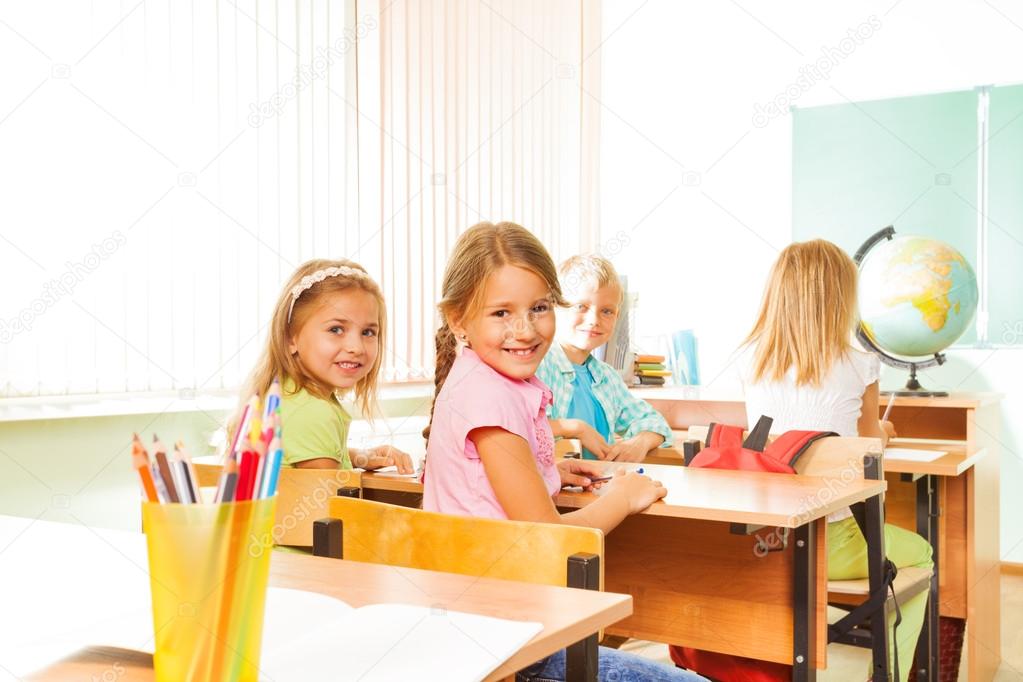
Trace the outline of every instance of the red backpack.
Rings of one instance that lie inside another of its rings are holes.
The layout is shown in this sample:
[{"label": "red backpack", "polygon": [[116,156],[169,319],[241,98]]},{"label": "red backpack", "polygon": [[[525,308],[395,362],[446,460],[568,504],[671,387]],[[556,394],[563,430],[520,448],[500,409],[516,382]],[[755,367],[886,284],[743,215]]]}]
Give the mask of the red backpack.
[{"label": "red backpack", "polygon": [[[788,431],[767,445],[767,440],[773,420],[763,415],[743,441],[743,427],[715,424],[710,425],[704,448],[695,453],[686,448],[686,466],[709,468],[795,474],[794,463],[819,438],[838,435],[832,432],[810,431]],[[792,668],[788,665],[674,645],[669,645],[671,659],[678,665],[720,682],[779,682],[792,679]]]}]

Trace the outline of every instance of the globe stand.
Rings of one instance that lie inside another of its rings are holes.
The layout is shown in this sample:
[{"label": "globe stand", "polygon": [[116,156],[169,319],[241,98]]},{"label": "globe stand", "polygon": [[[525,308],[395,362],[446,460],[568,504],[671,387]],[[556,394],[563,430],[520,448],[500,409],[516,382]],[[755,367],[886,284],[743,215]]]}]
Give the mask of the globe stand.
[{"label": "globe stand", "polygon": [[861,323],[858,327],[856,333],[857,338],[863,346],[878,355],[881,361],[892,367],[910,371],[910,377],[903,389],[894,391],[881,391],[882,395],[889,396],[893,394],[900,397],[910,396],[921,397],[948,397],[948,391],[931,391],[923,388],[917,378],[917,371],[943,365],[946,359],[943,353],[935,353],[933,357],[920,361],[909,361],[894,357],[880,348],[866,332]]},{"label": "globe stand", "polygon": [[[910,396],[923,397],[946,397],[950,394],[946,391],[932,391],[924,389],[917,379],[917,367],[918,363],[910,363],[910,377],[906,385],[902,390],[890,391],[881,391],[882,395],[888,396],[893,395],[900,397]],[[944,363],[944,355],[937,355],[942,359],[927,366],[936,366]]]}]

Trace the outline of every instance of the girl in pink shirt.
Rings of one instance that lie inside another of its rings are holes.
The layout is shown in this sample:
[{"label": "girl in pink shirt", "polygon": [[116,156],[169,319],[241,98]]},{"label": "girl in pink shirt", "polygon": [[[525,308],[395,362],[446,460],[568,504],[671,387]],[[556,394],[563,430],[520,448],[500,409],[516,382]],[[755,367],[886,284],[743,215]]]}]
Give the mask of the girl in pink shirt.
[{"label": "girl in pink shirt", "polygon": [[[639,512],[667,493],[661,484],[635,472],[619,473],[609,482],[605,494],[582,509],[560,515],[552,498],[564,484],[593,488],[592,478],[601,475],[600,463],[577,460],[554,461],[554,439],[545,412],[552,399],[550,390],[534,375],[555,333],[554,305],[565,305],[553,261],[541,243],[527,230],[512,223],[480,223],[460,236],[445,272],[439,308],[444,320],[436,335],[436,392],[429,430],[423,506],[426,510],[460,515],[589,526],[609,532],[628,515]],[[697,675],[601,647],[599,651],[600,679],[701,680]],[[519,679],[565,679],[563,651],[519,673]]]}]

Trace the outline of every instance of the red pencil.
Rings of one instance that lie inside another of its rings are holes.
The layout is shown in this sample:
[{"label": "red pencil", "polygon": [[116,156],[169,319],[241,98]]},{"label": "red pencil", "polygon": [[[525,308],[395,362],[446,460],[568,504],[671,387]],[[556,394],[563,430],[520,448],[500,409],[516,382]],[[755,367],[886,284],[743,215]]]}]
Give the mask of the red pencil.
[{"label": "red pencil", "polygon": [[250,500],[253,486],[258,465],[258,456],[253,450],[246,450],[242,452],[239,467],[239,474],[235,497],[235,501],[243,501]]}]

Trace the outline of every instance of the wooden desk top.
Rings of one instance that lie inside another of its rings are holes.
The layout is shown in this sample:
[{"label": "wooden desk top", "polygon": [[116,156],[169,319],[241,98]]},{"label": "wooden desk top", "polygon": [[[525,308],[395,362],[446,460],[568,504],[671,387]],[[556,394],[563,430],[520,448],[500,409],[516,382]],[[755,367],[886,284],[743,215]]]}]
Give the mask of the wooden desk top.
[{"label": "wooden desk top", "polygon": [[884,456],[884,471],[892,473],[905,473],[921,475],[934,475],[954,477],[959,476],[972,467],[978,461],[987,455],[987,448],[982,448],[968,454],[966,442],[952,441],[894,438],[889,443],[889,447],[925,450],[935,450],[946,451],[946,454],[930,462],[900,459],[896,454]]},{"label": "wooden desk top", "polygon": [[[744,398],[740,392],[724,391],[691,386],[665,386],[663,387],[634,387],[629,389],[635,396],[648,401],[674,401],[744,403]],[[896,397],[894,405],[900,407],[976,408],[998,402],[1004,394],[989,392],[951,392],[948,397]],[[881,410],[887,406],[887,397],[882,395]]]},{"label": "wooden desk top", "polygon": [[[667,496],[642,513],[653,515],[794,528],[882,492],[887,488],[886,482],[868,480],[832,481],[822,478],[771,473],[701,469],[643,463],[645,473],[662,482],[668,490]],[[593,501],[599,493],[561,491],[554,499],[559,507],[580,508]],[[609,468],[622,466],[632,468],[640,465],[608,463]]]},{"label": "wooden desk top", "polygon": [[[884,491],[887,483],[880,481],[830,481],[821,478],[756,472],[691,469],[680,466],[644,463],[640,465],[607,463],[608,468],[642,466],[647,474],[662,482],[669,490],[664,500],[651,506],[643,513],[664,516],[795,528],[810,520],[820,518]],[[362,476],[363,488],[422,493],[422,486],[416,481],[405,479],[390,479],[367,473]],[[563,490],[554,498],[557,506],[567,508],[580,508],[596,499],[599,493],[586,493]],[[664,450],[675,454],[681,464],[681,454],[671,449]]]},{"label": "wooden desk top", "polygon": [[[127,642],[104,640],[90,624],[126,609],[137,609],[149,600],[145,538],[140,534],[0,516],[0,546],[7,547],[0,559],[0,585],[19,585],[6,607],[21,615],[0,622],[0,635],[9,652],[31,648],[63,630],[63,638],[53,651],[63,648],[59,662],[34,675],[32,679],[69,679],[68,674],[101,676],[111,668],[111,656],[122,661],[125,673],[118,680],[152,680],[151,659],[138,649],[152,645],[151,632],[139,633]],[[555,587],[274,552],[271,561],[270,585],[317,592],[338,598],[355,607],[376,603],[408,603],[511,619],[540,621],[545,629],[487,679],[502,679],[517,670],[632,614],[632,598],[628,595]],[[60,617],[54,622],[53,613],[41,614],[37,606],[45,603],[62,605]],[[0,660],[0,666],[26,675],[25,661]],[[68,557],[90,558],[68,563]]]},{"label": "wooden desk top", "polygon": [[632,597],[628,595],[524,583],[291,554],[275,553],[271,566],[271,585],[312,591],[337,597],[356,607],[384,601],[434,607],[514,620],[531,620],[543,623],[544,629],[514,656],[492,673],[488,679],[501,679],[530,664],[632,614]]}]

